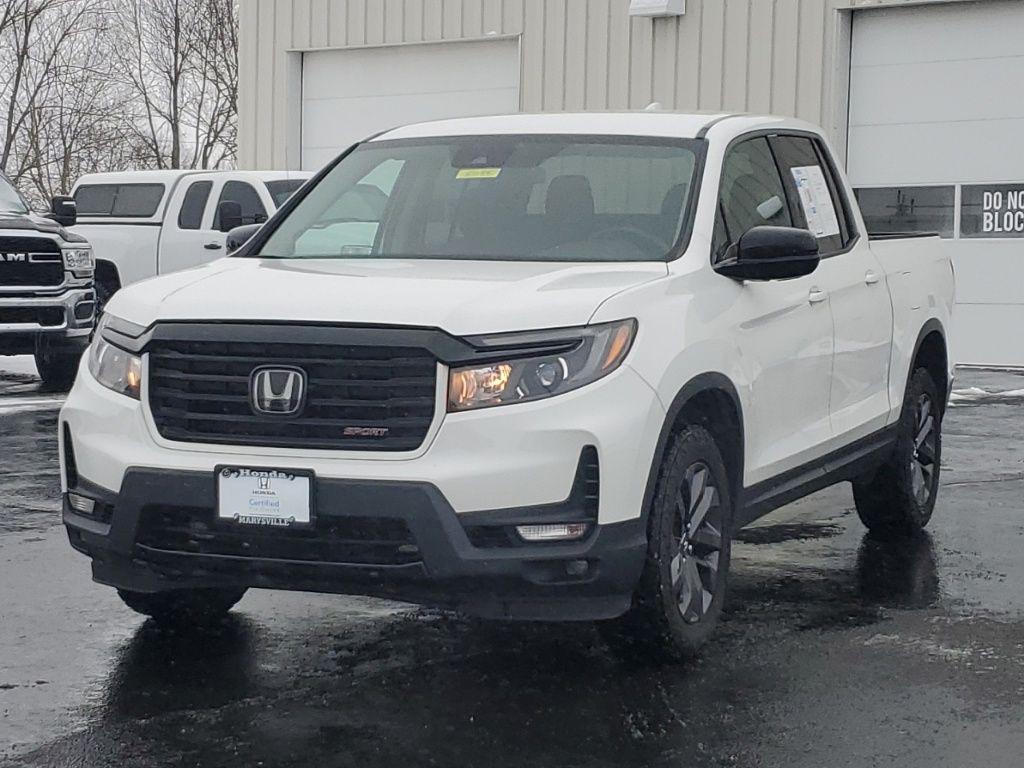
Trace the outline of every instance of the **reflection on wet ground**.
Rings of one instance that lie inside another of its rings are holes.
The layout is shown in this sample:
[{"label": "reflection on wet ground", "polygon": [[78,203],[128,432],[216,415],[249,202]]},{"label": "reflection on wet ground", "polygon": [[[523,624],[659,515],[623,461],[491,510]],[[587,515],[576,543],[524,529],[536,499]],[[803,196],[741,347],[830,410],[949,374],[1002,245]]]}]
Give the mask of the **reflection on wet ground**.
[{"label": "reflection on wet ground", "polygon": [[[393,766],[715,766],[1016,765],[1024,744],[1020,703],[1024,694],[1024,449],[1017,438],[1024,426],[1024,399],[1001,394],[955,401],[946,425],[944,489],[928,535],[891,543],[864,534],[846,487],[828,490],[771,515],[738,537],[728,609],[716,640],[696,662],[669,668],[611,657],[590,625],[514,625],[489,623],[362,598],[251,592],[223,627],[167,632],[128,613],[110,591],[90,584],[84,559],[69,551],[58,523],[54,410],[1,410],[10,399],[38,397],[30,383],[6,399],[0,378],[0,652],[0,762],[20,766]],[[957,383],[963,392],[1009,393],[1024,389],[1024,375],[965,372]]]}]

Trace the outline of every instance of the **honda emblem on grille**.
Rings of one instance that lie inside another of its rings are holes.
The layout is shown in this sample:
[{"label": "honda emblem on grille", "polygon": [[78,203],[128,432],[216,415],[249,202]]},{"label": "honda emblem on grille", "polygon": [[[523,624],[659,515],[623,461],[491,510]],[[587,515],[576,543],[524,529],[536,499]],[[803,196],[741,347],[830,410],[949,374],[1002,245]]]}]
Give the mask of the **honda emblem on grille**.
[{"label": "honda emblem on grille", "polygon": [[289,416],[299,414],[305,402],[307,385],[305,372],[298,368],[261,367],[253,371],[250,382],[250,396],[252,408],[256,414]]}]

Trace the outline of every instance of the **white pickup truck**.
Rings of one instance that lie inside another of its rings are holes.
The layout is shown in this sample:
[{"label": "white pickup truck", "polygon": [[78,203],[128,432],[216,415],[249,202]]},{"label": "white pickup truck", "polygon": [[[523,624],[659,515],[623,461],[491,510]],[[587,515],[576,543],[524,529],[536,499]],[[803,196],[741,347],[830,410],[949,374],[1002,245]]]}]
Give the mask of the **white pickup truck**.
[{"label": "white pickup truck", "polygon": [[225,232],[242,225],[262,223],[312,175],[306,172],[165,170],[161,171],[137,171],[85,175],[79,179],[72,191],[78,213],[78,224],[71,230],[93,243],[96,260],[96,290],[100,309],[117,289],[138,280],[199,265],[225,255]]},{"label": "white pickup truck", "polygon": [[796,120],[759,116],[625,113],[528,115],[441,121],[396,129],[365,141],[325,168],[229,258],[122,290],[111,301],[59,419],[65,521],[72,546],[91,557],[94,580],[115,587],[129,607],[165,622],[226,613],[250,587],[364,594],[434,604],[501,619],[599,620],[613,643],[677,656],[693,653],[709,638],[723,607],[733,532],[767,512],[829,484],[851,480],[859,516],[879,537],[912,534],[928,524],[939,488],[942,422],[953,373],[947,345],[954,294],[952,263],[937,236],[870,242],[851,190],[818,128]]}]

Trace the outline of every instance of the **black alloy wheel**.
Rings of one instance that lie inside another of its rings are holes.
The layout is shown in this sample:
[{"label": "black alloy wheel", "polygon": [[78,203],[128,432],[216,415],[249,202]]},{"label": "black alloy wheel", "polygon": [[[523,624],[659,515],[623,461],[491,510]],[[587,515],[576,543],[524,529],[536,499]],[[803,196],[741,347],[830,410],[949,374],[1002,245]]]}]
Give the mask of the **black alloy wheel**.
[{"label": "black alloy wheel", "polygon": [[686,469],[676,500],[676,515],[673,533],[673,548],[676,553],[670,564],[671,583],[683,620],[689,624],[697,623],[704,617],[711,605],[719,582],[719,566],[722,544],[722,511],[719,494],[709,468],[703,461],[697,461]]}]

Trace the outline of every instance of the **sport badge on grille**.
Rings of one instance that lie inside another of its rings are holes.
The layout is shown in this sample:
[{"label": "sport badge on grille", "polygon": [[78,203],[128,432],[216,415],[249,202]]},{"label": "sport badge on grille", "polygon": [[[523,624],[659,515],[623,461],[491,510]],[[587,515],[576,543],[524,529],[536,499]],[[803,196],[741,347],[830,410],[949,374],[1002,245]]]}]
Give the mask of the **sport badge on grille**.
[{"label": "sport badge on grille", "polygon": [[253,410],[256,414],[290,416],[298,414],[302,409],[306,400],[307,381],[306,374],[302,369],[281,367],[261,367],[252,372],[250,380],[250,401]]}]

